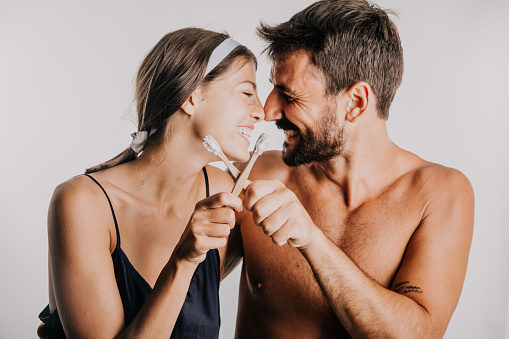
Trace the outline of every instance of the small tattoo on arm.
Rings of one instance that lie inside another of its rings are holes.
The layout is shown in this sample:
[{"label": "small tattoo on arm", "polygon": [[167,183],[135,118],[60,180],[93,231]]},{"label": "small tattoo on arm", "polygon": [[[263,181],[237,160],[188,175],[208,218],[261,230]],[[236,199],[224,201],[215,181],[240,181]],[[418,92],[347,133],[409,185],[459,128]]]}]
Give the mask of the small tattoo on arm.
[{"label": "small tattoo on arm", "polygon": [[401,286],[402,285],[407,284],[410,282],[408,281],[404,281],[406,282],[401,282],[394,286],[395,289]]},{"label": "small tattoo on arm", "polygon": [[409,284],[409,281],[404,281],[406,282],[401,282],[395,285],[393,289],[394,292],[402,294],[412,293],[416,293],[420,294],[423,292],[420,287],[411,285],[406,285]]}]

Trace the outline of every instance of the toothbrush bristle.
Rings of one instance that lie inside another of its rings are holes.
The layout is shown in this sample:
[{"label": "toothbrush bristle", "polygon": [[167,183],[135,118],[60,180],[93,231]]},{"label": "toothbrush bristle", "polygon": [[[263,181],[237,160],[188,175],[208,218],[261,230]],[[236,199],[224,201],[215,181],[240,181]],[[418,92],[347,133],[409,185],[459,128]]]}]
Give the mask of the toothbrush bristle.
[{"label": "toothbrush bristle", "polygon": [[216,140],[210,135],[206,135],[203,139],[203,144],[206,149],[217,156],[220,152],[220,147]]},{"label": "toothbrush bristle", "polygon": [[255,145],[254,150],[255,153],[261,154],[265,151],[266,151],[269,145],[269,135],[265,133],[262,133],[258,138]]}]

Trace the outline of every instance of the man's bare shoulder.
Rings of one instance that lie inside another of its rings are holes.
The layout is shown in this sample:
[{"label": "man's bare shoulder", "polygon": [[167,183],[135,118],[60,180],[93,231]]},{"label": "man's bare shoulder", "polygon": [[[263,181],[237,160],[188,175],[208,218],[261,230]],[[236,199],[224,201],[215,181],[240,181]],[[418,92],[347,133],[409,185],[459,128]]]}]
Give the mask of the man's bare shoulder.
[{"label": "man's bare shoulder", "polygon": [[413,172],[413,178],[418,185],[434,192],[443,194],[451,190],[464,189],[471,190],[472,188],[471,184],[467,177],[460,171],[456,169],[435,163],[428,162],[424,162],[423,165],[417,168]]},{"label": "man's bare shoulder", "polygon": [[439,164],[423,161],[421,166],[418,166],[408,173],[408,180],[403,180],[408,183],[406,192],[408,200],[418,201],[423,206],[422,215],[423,219],[431,213],[435,213],[443,211],[439,213],[449,213],[454,210],[462,210],[471,214],[474,204],[474,192],[471,184],[467,177],[460,171],[454,168],[444,166]]}]

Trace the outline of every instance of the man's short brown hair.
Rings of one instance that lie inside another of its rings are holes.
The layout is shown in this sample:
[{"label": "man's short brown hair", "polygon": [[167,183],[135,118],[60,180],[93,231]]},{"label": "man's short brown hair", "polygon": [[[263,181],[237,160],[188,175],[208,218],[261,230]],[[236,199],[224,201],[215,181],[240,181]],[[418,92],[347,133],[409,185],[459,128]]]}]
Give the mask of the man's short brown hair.
[{"label": "man's short brown hair", "polygon": [[326,78],[326,95],[334,95],[360,81],[365,81],[371,86],[377,99],[377,111],[380,118],[387,120],[390,106],[394,98],[397,89],[401,83],[404,65],[403,60],[403,52],[397,28],[388,16],[388,12],[364,0],[322,0],[316,2],[292,17],[289,21],[273,26],[261,23],[257,34],[269,44],[265,51],[273,61],[281,61],[293,52],[303,49],[311,52],[313,62]]}]

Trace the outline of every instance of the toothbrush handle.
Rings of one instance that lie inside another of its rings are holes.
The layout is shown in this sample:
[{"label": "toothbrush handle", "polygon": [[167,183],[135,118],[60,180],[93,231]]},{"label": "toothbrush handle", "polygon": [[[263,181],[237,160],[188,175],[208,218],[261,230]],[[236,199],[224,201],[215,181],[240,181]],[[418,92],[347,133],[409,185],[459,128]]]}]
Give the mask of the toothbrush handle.
[{"label": "toothbrush handle", "polygon": [[239,177],[241,173],[231,162],[227,161],[225,163],[227,167],[230,174],[233,178],[235,180]]},{"label": "toothbrush handle", "polygon": [[237,196],[241,193],[242,189],[246,188],[250,183],[251,182],[247,183],[248,179],[247,179],[254,164],[254,163],[259,155],[257,152],[253,153],[245,169],[244,170],[237,179],[237,180],[234,187],[231,193]]},{"label": "toothbrush handle", "polygon": [[[234,166],[231,162],[227,160],[223,160],[229,171],[229,173],[232,177],[235,180],[239,179],[239,177],[241,173],[238,169],[238,168]],[[251,183],[251,181],[247,179],[244,184],[243,189],[247,189],[247,188]]]},{"label": "toothbrush handle", "polygon": [[218,155],[220,159],[221,159],[228,169],[231,175],[235,180],[239,177],[240,173],[240,171],[228,160],[224,154],[225,153],[220,152]]}]

